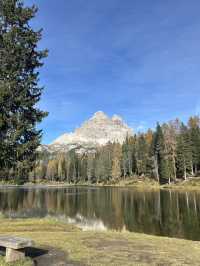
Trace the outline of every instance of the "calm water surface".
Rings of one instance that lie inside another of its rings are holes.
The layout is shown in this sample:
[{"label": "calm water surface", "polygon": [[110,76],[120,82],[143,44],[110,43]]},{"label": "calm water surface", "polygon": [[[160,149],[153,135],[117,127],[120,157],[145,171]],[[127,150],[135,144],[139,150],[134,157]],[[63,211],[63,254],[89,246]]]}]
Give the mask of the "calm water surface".
[{"label": "calm water surface", "polygon": [[0,213],[8,217],[15,218],[43,217],[50,216],[65,220],[70,223],[75,223],[83,229],[91,229],[106,230],[111,229],[145,233],[149,234],[183,238],[195,240],[200,240],[200,193],[196,192],[158,191],[149,191],[143,192],[130,188],[110,188],[71,187],[67,188],[0,188]]}]

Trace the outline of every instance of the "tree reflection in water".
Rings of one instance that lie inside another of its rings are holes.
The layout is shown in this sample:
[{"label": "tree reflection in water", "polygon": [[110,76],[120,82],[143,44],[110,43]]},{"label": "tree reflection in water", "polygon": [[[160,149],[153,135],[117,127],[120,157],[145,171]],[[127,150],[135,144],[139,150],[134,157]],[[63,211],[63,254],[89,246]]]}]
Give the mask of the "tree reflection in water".
[{"label": "tree reflection in water", "polygon": [[0,212],[8,217],[17,218],[22,217],[26,218],[31,217],[44,217],[48,215],[52,216],[61,217],[69,222],[73,222],[78,224],[83,228],[98,229],[103,230],[108,229],[123,230],[174,237],[178,237],[195,240],[200,240],[200,193],[196,192],[160,191],[141,191],[125,188],[108,188],[71,187],[67,188],[32,188],[30,189],[20,188],[0,189]]}]

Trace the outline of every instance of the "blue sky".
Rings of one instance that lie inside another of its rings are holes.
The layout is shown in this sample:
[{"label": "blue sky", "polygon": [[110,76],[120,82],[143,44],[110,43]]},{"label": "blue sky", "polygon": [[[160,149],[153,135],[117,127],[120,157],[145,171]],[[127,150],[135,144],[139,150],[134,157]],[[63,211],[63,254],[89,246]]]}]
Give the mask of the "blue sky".
[{"label": "blue sky", "polygon": [[40,48],[49,48],[49,56],[45,61],[45,65],[41,70],[40,83],[46,87],[39,107],[49,111],[49,116],[39,126],[44,129],[43,143],[49,143],[63,133],[72,131],[95,112],[101,110],[109,115],[120,114],[135,131],[144,130],[149,127],[154,127],[157,121],[164,122],[178,117],[185,121],[191,115],[200,113],[200,20],[199,12],[200,8],[200,0],[118,0],[25,0],[26,5],[35,4],[40,8],[37,17],[31,22],[34,28],[43,28],[43,39],[40,44]]}]

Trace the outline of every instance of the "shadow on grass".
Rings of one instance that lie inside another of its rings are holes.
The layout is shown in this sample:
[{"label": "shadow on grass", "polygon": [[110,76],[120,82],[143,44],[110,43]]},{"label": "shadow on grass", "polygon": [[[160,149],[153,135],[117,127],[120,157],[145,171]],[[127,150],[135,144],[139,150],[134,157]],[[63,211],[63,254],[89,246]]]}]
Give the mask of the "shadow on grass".
[{"label": "shadow on grass", "polygon": [[31,247],[27,248],[26,247],[25,252],[26,256],[31,257],[29,258],[34,259],[38,257],[43,256],[47,254],[48,254],[48,250],[39,248]]},{"label": "shadow on grass", "polygon": [[[81,266],[85,264],[74,261],[69,260],[67,254],[60,250],[52,248],[53,247],[38,248],[34,247],[30,247],[24,249],[26,256],[27,257],[31,258],[34,263],[35,266],[53,266],[58,265],[67,266]],[[6,248],[2,247],[0,247],[0,256],[5,256],[6,252]]]},{"label": "shadow on grass", "polygon": [[5,256],[6,250],[6,248],[2,247],[0,247],[0,256]]},{"label": "shadow on grass", "polygon": [[53,247],[35,248],[31,247],[26,249],[26,256],[30,257],[33,261],[35,266],[53,266],[57,265],[68,266],[81,266],[85,264],[83,264],[75,261],[71,261],[66,253],[58,249],[52,248]]}]

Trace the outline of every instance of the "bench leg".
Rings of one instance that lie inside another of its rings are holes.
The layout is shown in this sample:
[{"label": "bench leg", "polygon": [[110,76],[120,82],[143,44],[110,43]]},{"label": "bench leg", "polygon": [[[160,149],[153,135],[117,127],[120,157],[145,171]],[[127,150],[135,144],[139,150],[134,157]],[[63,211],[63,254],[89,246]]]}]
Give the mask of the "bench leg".
[{"label": "bench leg", "polygon": [[12,262],[26,258],[25,257],[25,251],[23,249],[19,250],[15,250],[10,248],[6,248],[6,262]]}]

